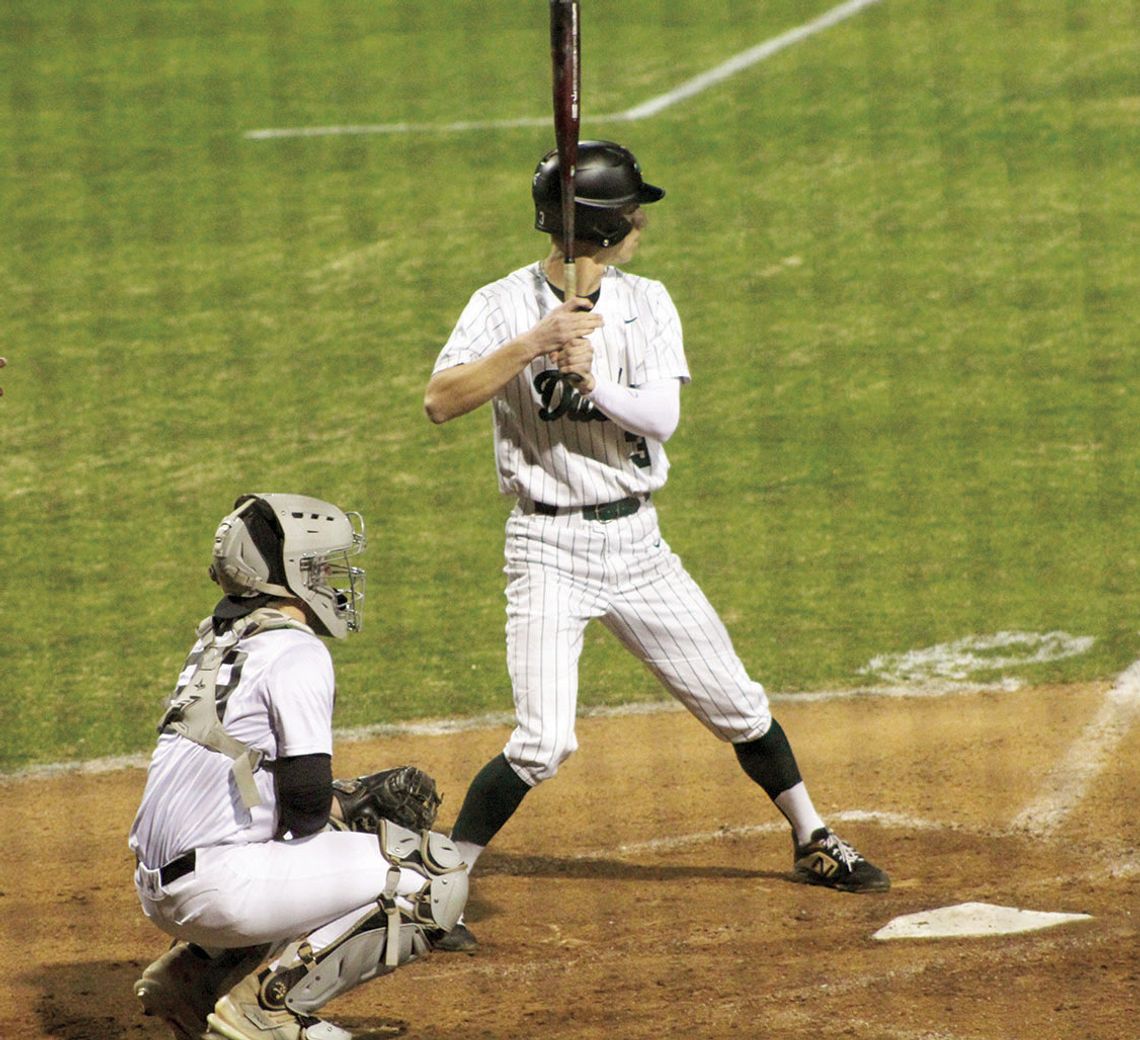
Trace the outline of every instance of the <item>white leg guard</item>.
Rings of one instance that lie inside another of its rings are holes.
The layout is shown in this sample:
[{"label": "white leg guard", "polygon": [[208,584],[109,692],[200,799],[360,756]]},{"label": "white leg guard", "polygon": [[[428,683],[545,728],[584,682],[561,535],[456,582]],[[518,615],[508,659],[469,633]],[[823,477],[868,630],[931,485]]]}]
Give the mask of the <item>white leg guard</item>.
[{"label": "white leg guard", "polygon": [[[312,1014],[334,997],[368,980],[388,973],[430,951],[432,941],[453,928],[463,912],[469,885],[464,861],[452,842],[442,834],[408,830],[384,820],[377,835],[383,854],[391,865],[385,889],[378,898],[378,909],[357,921],[346,933],[315,955],[305,939],[289,947],[282,956],[279,968],[263,980],[259,1000],[268,1008],[285,1008],[297,1014]],[[396,897],[402,870],[409,870],[425,878],[419,890],[405,896]]]},{"label": "white leg guard", "polygon": [[430,929],[449,931],[460,918],[469,892],[466,866],[459,851],[449,838],[437,832],[415,832],[384,820],[378,833],[378,839],[385,857],[396,866],[422,874],[426,883],[415,896],[409,897],[412,907],[412,919]]},{"label": "white leg guard", "polygon": [[302,962],[289,970],[276,972],[263,991],[267,1004],[279,1002],[298,1014],[313,1014],[333,998],[371,979],[394,971],[397,966],[411,962],[429,951],[430,945],[420,925],[406,921],[400,922],[393,930],[386,910],[381,909],[364,920],[340,941],[317,956],[299,954]]}]

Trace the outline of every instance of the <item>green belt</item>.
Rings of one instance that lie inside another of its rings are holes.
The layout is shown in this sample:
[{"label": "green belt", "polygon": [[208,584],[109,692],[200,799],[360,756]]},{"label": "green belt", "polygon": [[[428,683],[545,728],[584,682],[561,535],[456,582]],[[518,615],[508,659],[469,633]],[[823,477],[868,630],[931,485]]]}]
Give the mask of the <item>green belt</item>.
[{"label": "green belt", "polygon": [[643,498],[635,496],[631,496],[616,501],[584,507],[558,507],[539,502],[533,502],[534,513],[547,516],[567,515],[580,513],[584,519],[605,522],[631,515],[637,512],[643,503]]}]

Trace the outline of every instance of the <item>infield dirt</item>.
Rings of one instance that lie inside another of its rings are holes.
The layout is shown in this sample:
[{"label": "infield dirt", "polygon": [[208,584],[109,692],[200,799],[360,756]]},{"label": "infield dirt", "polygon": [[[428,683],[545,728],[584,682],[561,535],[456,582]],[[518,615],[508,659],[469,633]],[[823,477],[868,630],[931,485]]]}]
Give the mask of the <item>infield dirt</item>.
[{"label": "infield dirt", "polygon": [[[584,719],[579,726],[580,749],[555,780],[533,791],[476,868],[467,920],[483,944],[473,955],[439,953],[337,999],[324,1015],[362,1036],[397,1036],[418,1040],[616,1040],[861,1037],[900,1040],[1126,1040],[1140,1036],[1140,863],[1136,819],[1140,726],[1127,727],[1081,797],[1059,795],[1053,820],[1041,835],[1014,830],[1010,823],[1041,794],[1044,779],[1098,715],[1110,687],[1104,684],[924,698],[863,697],[811,702],[782,699],[773,707],[791,738],[816,804],[842,835],[893,876],[888,894],[845,895],[792,882],[790,839],[776,811],[740,771],[731,752],[681,712]],[[99,1040],[168,1037],[164,1026],[139,1014],[130,984],[167,942],[140,914],[125,837],[144,781],[142,769],[78,772],[5,781],[4,851],[0,859],[0,1037]],[[410,760],[435,774],[445,795],[440,824],[449,827],[473,772],[502,747],[507,727],[441,736],[388,738],[342,744],[333,770],[348,776]],[[922,941],[875,941],[871,934],[898,915],[967,901],[1093,915],[1091,920],[1024,935]]]}]

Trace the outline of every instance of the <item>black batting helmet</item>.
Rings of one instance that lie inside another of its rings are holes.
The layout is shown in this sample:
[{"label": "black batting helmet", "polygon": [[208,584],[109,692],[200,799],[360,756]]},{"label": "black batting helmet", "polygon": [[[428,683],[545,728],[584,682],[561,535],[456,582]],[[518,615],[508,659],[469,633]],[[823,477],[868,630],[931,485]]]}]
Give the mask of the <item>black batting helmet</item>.
[{"label": "black batting helmet", "polygon": [[[579,143],[575,180],[575,238],[596,243],[605,247],[617,244],[629,234],[633,226],[626,216],[635,206],[659,201],[665,194],[664,190],[644,181],[636,157],[627,149],[611,141],[592,140]],[[549,233],[561,233],[562,215],[560,167],[557,151],[551,150],[538,162],[532,182],[536,229]]]}]

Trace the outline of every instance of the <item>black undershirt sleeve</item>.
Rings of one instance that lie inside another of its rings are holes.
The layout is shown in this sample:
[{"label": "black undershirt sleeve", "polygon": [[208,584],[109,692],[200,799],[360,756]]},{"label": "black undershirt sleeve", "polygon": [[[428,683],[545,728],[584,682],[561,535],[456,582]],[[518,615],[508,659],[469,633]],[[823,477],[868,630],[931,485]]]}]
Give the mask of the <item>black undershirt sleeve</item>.
[{"label": "black undershirt sleeve", "polygon": [[274,764],[279,819],[277,837],[301,838],[322,831],[328,823],[333,795],[332,788],[331,756],[326,754],[312,754],[280,758]]}]

